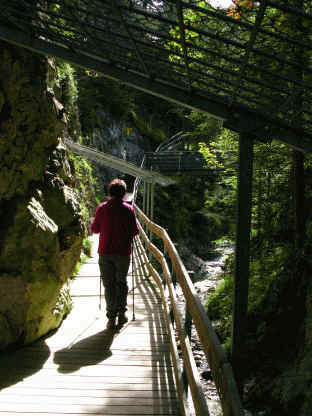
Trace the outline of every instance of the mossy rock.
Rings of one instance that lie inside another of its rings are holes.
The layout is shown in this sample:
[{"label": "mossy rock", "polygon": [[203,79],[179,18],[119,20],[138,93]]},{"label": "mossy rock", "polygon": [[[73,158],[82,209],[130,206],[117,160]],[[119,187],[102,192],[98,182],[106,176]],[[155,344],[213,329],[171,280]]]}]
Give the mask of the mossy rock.
[{"label": "mossy rock", "polygon": [[1,161],[0,178],[0,197],[9,200],[18,195],[26,195],[30,186],[33,181],[40,181],[45,171],[52,147],[57,145],[57,140],[62,128],[57,118],[54,110],[52,97],[47,92],[47,58],[33,54],[26,50],[1,42],[0,57],[1,90],[0,101],[1,114],[0,127],[0,157]]},{"label": "mossy rock", "polygon": [[0,313],[0,350],[6,348],[6,347],[14,342],[14,335],[8,320],[6,316]]},{"label": "mossy rock", "polygon": [[0,69],[1,79],[0,108],[1,112],[0,129],[0,218],[0,350],[12,344],[23,344],[31,342],[57,327],[70,309],[70,302],[68,296],[64,296],[62,286],[71,276],[80,255],[84,230],[81,219],[80,207],[72,187],[72,178],[65,148],[60,145],[60,136],[65,126],[58,120],[54,101],[53,80],[56,74],[50,59],[0,41]]},{"label": "mossy rock", "polygon": [[41,274],[43,274],[48,266],[52,270],[59,247],[58,236],[58,227],[46,214],[42,206],[38,200],[33,197],[28,201],[20,201],[17,206],[13,223],[7,230],[3,238],[2,250],[0,252],[0,261],[3,269],[9,272],[21,273],[30,280],[35,279]]},{"label": "mossy rock", "polygon": [[26,344],[38,338],[52,330],[58,327],[63,316],[62,314],[55,314],[54,309],[58,299],[61,287],[61,283],[52,275],[49,275],[40,281],[33,282],[27,286],[26,297],[26,302],[29,306],[26,317],[25,328],[25,337],[24,341]]}]

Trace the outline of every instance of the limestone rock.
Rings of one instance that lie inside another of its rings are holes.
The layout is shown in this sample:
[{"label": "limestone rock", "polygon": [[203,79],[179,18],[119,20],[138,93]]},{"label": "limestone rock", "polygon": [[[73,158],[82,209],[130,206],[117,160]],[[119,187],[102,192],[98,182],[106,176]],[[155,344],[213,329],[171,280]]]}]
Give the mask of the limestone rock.
[{"label": "limestone rock", "polygon": [[73,186],[73,180],[65,149],[60,138],[65,126],[60,122],[53,100],[53,81],[55,74],[51,60],[0,41],[0,112],[0,245],[0,350],[14,344],[25,344],[39,338],[58,326],[70,308],[70,298],[65,294],[67,281],[73,272],[80,255],[84,230],[80,207]]}]

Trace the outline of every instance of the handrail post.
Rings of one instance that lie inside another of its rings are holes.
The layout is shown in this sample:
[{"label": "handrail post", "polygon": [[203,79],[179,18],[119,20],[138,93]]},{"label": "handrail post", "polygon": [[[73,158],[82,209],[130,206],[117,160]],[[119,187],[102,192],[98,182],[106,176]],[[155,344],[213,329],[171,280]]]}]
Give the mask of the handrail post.
[{"label": "handrail post", "polygon": [[[170,264],[171,262],[171,276],[172,282],[174,286],[175,288],[177,284],[177,279],[173,263],[172,262],[171,260]],[[174,246],[177,246],[177,243],[174,243]]]},{"label": "handrail post", "polygon": [[[185,335],[189,340],[191,343],[192,323],[192,317],[189,311],[188,305],[186,301],[185,306],[185,312],[184,331]],[[186,396],[188,395],[188,388],[189,384],[188,382],[186,368],[185,364],[184,362],[183,369],[183,378]],[[194,282],[194,278],[192,274],[190,274],[190,277],[193,284]]]},{"label": "handrail post", "polygon": [[[184,329],[185,327],[185,332],[189,339],[191,339],[192,323],[192,317],[189,311],[189,309],[187,304],[186,302],[185,313],[185,322]],[[190,280],[191,278],[192,283],[194,283],[194,277],[193,272],[189,272]]]}]

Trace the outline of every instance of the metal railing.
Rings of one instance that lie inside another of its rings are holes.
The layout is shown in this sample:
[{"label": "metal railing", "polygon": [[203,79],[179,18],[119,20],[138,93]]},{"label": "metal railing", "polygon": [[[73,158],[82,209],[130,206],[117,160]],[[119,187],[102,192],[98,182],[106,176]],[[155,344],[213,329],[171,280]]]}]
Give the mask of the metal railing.
[{"label": "metal railing", "polygon": [[[210,321],[196,293],[195,289],[187,271],[179,255],[166,230],[153,222],[135,205],[137,216],[142,226],[140,234],[135,241],[135,247],[140,264],[144,271],[153,277],[159,288],[162,297],[168,332],[170,340],[175,379],[181,407],[182,414],[186,416],[189,414],[188,407],[187,392],[190,390],[196,416],[209,416],[209,410],[200,384],[199,375],[190,344],[190,320],[194,323],[199,338],[210,368],[219,395],[224,416],[243,416],[243,410],[231,365],[228,361]],[[151,242],[143,228],[145,228],[162,240],[165,250],[169,257],[176,280],[183,292],[186,303],[186,309],[189,322],[185,324],[177,304],[175,285],[164,253]],[[182,371],[175,338],[177,334],[181,347],[183,366]],[[158,262],[161,267],[161,272],[157,271],[148,257],[149,252]]]}]

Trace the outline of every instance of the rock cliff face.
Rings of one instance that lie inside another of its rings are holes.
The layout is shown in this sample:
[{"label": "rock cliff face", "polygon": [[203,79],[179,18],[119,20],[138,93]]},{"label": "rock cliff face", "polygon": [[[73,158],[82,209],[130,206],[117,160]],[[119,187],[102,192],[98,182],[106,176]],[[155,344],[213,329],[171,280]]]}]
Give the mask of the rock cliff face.
[{"label": "rock cliff face", "polygon": [[[108,153],[130,162],[138,166],[141,165],[148,142],[144,138],[133,124],[121,118],[115,118],[107,111],[103,111],[97,113],[98,120],[99,118],[103,126],[104,127],[95,129],[90,136],[90,140],[93,146],[100,151]],[[95,165],[94,168],[95,175],[99,178],[99,185],[103,194],[106,194],[107,185],[113,178],[121,175],[120,171],[99,165]],[[135,177],[132,177],[132,181],[134,181]]]},{"label": "rock cliff face", "polygon": [[64,125],[58,116],[59,107],[56,103],[53,91],[55,72],[53,61],[1,42],[0,47],[0,236],[0,350],[12,344],[27,344],[57,327],[68,310],[63,300],[62,288],[71,274],[80,255],[82,239],[84,234],[79,205],[72,187],[71,172],[66,158],[66,154],[61,138]]}]

